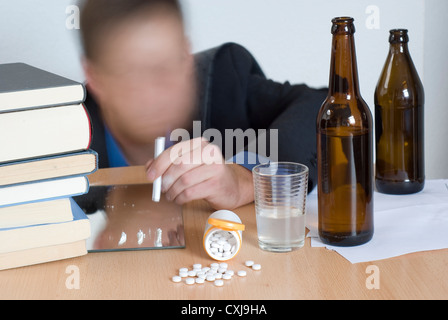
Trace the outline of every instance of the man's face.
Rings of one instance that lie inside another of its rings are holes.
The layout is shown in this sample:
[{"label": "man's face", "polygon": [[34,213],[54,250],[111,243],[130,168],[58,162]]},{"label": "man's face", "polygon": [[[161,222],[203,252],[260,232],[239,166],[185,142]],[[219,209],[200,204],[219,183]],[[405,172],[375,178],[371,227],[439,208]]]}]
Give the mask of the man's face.
[{"label": "man's face", "polygon": [[100,50],[95,61],[86,61],[85,68],[89,88],[94,94],[100,105],[103,117],[107,124],[124,139],[136,144],[144,144],[153,143],[155,136],[164,136],[171,130],[185,126],[185,121],[191,119],[195,88],[193,69],[193,59],[189,51],[189,47],[184,35],[182,22],[172,16],[165,15],[145,20],[141,18],[133,21],[125,21],[109,33],[100,43]]}]

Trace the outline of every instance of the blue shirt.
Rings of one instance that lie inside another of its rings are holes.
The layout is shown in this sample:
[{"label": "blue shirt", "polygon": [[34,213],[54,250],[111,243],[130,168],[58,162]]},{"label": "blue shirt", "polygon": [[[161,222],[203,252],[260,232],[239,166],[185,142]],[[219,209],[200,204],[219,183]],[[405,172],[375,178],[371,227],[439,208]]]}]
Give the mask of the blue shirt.
[{"label": "blue shirt", "polygon": [[105,125],[105,135],[106,147],[109,160],[109,166],[112,168],[129,166],[129,165],[124,156],[122,151],[114,138],[107,127]]}]

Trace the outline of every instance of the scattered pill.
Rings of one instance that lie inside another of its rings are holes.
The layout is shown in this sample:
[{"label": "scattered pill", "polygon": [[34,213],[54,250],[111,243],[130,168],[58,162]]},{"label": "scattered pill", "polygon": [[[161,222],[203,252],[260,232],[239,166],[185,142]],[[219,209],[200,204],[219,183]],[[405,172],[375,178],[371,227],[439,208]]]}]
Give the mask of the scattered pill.
[{"label": "scattered pill", "polygon": [[247,260],[246,262],[245,260],[245,264],[247,267],[251,267],[254,263],[255,262],[251,260]]},{"label": "scattered pill", "polygon": [[219,287],[223,286],[224,282],[225,281],[218,279],[220,280],[216,280],[214,281],[214,285]]},{"label": "scattered pill", "polygon": [[183,278],[188,277],[188,272],[186,271],[181,271],[180,273],[179,271],[179,276]]},{"label": "scattered pill", "polygon": [[206,280],[211,282],[214,281],[215,281],[215,276],[213,275],[207,275]]},{"label": "scattered pill", "polygon": [[253,264],[252,267],[252,269],[257,271],[260,270],[261,270],[261,265],[259,264]]},{"label": "scattered pill", "polygon": [[195,277],[197,274],[197,272],[193,270],[189,270],[191,271],[188,271],[188,276],[193,277]]},{"label": "scattered pill", "polygon": [[226,280],[230,280],[232,277],[232,275],[226,273],[222,275],[222,279]]},{"label": "scattered pill", "polygon": [[225,269],[229,268],[228,267],[228,264],[224,262],[223,262],[219,264],[219,267]]},{"label": "scattered pill", "polygon": [[[224,280],[231,280],[236,271],[227,268],[230,266],[225,262],[219,263],[213,262],[215,263],[211,263],[209,267],[202,267],[202,265],[197,263],[193,265],[192,271],[185,267],[179,269],[179,274],[172,277],[172,281],[176,283],[181,282],[184,278],[186,284],[191,285],[198,284],[202,284],[206,282],[213,282],[215,286],[219,287],[224,285]],[[252,260],[248,260],[243,263],[248,267],[251,267],[251,269],[256,271],[261,270],[261,265],[256,263]],[[247,277],[247,270],[240,270],[235,273],[240,277]],[[218,237],[219,241],[223,238]]]},{"label": "scattered pill", "polygon": [[237,273],[237,275],[241,277],[245,277],[247,274],[248,273],[244,270],[239,270]]},{"label": "scattered pill", "polygon": [[205,282],[205,278],[204,278],[199,277],[195,279],[195,282],[198,284],[203,284]]}]

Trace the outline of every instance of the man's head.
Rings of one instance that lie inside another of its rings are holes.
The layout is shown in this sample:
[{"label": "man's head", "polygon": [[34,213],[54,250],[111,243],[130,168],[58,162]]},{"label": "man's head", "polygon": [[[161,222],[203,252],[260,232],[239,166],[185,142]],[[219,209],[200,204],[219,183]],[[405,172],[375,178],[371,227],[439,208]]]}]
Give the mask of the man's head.
[{"label": "man's head", "polygon": [[175,128],[184,126],[186,118],[191,116],[194,91],[193,61],[184,31],[181,8],[176,0],[85,0],[81,14],[81,31],[84,50],[84,59],[83,63],[89,88],[99,103],[105,122],[120,136],[121,140],[143,145],[150,143],[155,137]]}]

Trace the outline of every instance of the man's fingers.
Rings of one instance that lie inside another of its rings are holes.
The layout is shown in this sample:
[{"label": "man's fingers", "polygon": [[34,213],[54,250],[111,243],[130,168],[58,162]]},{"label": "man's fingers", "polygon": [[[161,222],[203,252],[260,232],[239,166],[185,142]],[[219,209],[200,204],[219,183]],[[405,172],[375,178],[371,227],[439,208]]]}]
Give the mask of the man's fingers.
[{"label": "man's fingers", "polygon": [[195,164],[197,163],[190,163],[189,159],[190,157],[190,153],[188,153],[177,159],[180,159],[168,168],[163,175],[162,184],[162,191],[165,192],[169,190],[172,186],[179,178],[195,168],[201,166],[201,163]]},{"label": "man's fingers", "polygon": [[155,159],[151,162],[147,168],[147,177],[149,181],[153,181],[157,178],[163,175],[172,164],[179,163],[180,160],[186,158],[183,156],[193,152],[197,149],[199,149],[199,151],[206,142],[206,140],[201,137],[198,138],[181,142],[173,146],[166,150],[162,153]]},{"label": "man's fingers", "polygon": [[[173,182],[171,187],[166,192],[167,199],[172,200],[176,200],[177,197],[186,190],[204,182],[212,178],[216,175],[217,171],[216,166],[212,165],[202,165],[191,169],[190,171],[186,172],[180,176],[177,180]],[[194,192],[187,197],[184,194],[184,198],[189,198],[187,199],[194,200],[204,198],[206,194],[202,193],[195,194]],[[195,195],[198,198],[193,199]]]}]

